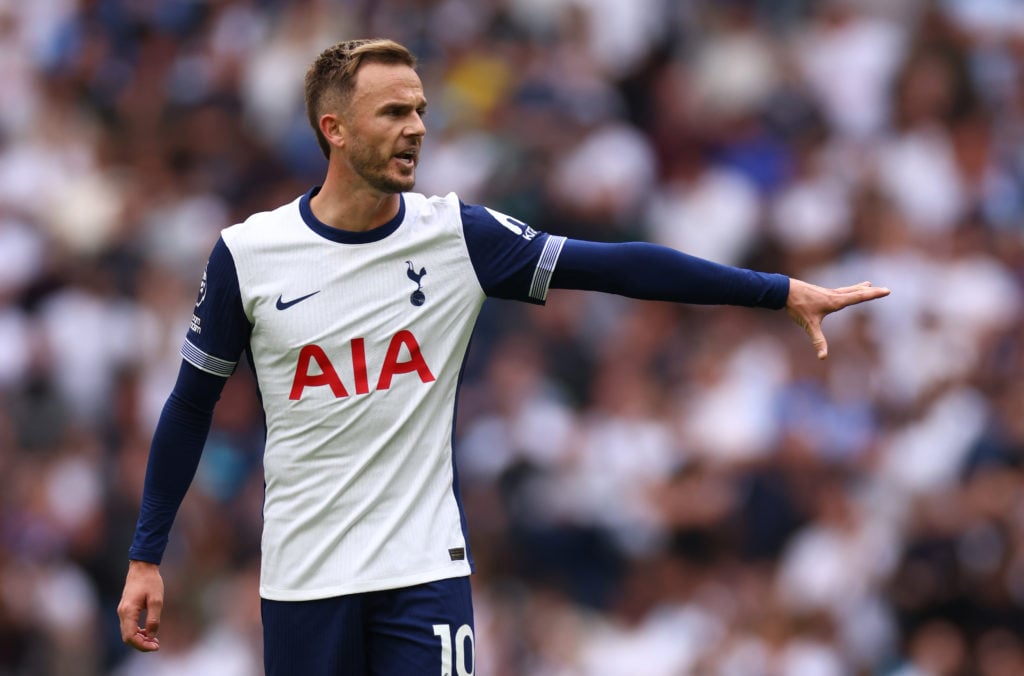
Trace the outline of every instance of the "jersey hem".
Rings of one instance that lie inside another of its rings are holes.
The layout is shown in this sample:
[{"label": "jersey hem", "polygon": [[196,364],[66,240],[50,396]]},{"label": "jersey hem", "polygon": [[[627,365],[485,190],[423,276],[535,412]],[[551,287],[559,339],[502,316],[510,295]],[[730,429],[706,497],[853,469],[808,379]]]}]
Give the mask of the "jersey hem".
[{"label": "jersey hem", "polygon": [[260,584],[260,598],[273,601],[303,601],[323,599],[339,596],[401,588],[447,579],[470,576],[473,567],[465,563],[455,566],[450,566],[415,575],[349,584],[311,590],[293,590],[277,589]]}]

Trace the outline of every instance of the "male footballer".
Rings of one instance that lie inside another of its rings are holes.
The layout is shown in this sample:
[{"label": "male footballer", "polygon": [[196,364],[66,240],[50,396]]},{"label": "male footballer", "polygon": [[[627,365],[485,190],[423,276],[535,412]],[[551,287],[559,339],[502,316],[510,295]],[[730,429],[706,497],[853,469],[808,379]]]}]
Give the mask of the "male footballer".
[{"label": "male footballer", "polygon": [[180,373],[156,427],[119,615],[124,642],[141,651],[156,651],[164,589],[159,567],[173,519],[195,473],[221,389],[246,350],[255,371],[266,418],[264,522],[260,586],[266,673],[272,676],[473,674],[475,659],[473,612],[468,578],[473,568],[452,445],[457,390],[471,333],[484,300],[490,296],[543,304],[551,288],[583,289],[663,301],[784,308],[808,334],[819,359],[828,355],[821,319],[844,307],[888,295],[889,291],[866,283],[830,290],[783,276],[724,266],[648,243],[603,244],[540,233],[517,219],[450,195],[431,198],[411,191],[426,130],[423,120],[427,102],[412,53],[389,40],[356,40],[336,44],[319,55],[305,76],[305,99],[310,122],[329,164],[323,182],[289,203],[223,230],[211,253],[182,350]]}]

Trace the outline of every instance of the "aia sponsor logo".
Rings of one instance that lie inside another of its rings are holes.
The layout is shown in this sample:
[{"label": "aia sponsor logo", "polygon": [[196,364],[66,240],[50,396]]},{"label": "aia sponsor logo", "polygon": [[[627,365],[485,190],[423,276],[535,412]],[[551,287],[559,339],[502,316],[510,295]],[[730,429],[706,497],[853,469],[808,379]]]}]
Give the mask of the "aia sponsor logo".
[{"label": "aia sponsor logo", "polygon": [[[372,381],[374,391],[389,390],[396,375],[415,374],[423,384],[434,382],[435,377],[424,359],[420,346],[411,331],[403,330],[398,332],[391,338],[379,370],[371,371],[367,358],[365,337],[354,338],[350,341],[351,379],[351,392],[339,375],[334,362],[322,346],[315,344],[304,345],[299,351],[289,400],[300,400],[309,388],[328,387],[335,398],[343,398],[352,395],[370,394]],[[340,356],[335,352],[334,360]]]}]

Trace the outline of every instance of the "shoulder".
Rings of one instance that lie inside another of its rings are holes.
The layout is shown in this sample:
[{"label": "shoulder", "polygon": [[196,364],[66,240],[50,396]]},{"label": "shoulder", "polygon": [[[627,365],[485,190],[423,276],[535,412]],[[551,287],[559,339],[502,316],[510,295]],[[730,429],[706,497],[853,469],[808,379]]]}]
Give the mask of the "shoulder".
[{"label": "shoulder", "polygon": [[422,220],[443,219],[449,219],[457,217],[461,202],[456,193],[451,192],[443,196],[428,196],[418,193],[403,193],[407,211],[409,216],[418,215]]},{"label": "shoulder", "polygon": [[443,196],[428,196],[417,193],[403,193],[405,213],[404,222],[412,229],[421,233],[430,232],[436,236],[445,233],[461,237],[462,225],[460,214],[460,207],[461,203],[457,194],[453,192]]},{"label": "shoulder", "polygon": [[255,213],[249,216],[243,221],[230,226],[221,231],[221,235],[228,247],[232,248],[247,241],[258,241],[264,238],[281,232],[285,224],[301,218],[299,211],[300,196],[294,200],[274,209]]},{"label": "shoulder", "polygon": [[411,193],[406,194],[407,202],[411,207],[428,217],[449,219],[466,229],[489,228],[499,227],[518,235],[530,232],[531,236],[536,234],[529,226],[515,218],[487,206],[463,202],[456,193],[451,192],[446,195],[428,197]]}]

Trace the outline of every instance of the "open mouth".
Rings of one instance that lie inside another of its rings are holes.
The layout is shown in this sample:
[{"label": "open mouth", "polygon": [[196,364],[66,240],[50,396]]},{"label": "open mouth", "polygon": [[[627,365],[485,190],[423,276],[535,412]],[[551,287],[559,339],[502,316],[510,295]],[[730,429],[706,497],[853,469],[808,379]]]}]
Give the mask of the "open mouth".
[{"label": "open mouth", "polygon": [[413,168],[416,164],[418,156],[418,151],[412,149],[397,153],[394,156],[400,163]]}]

